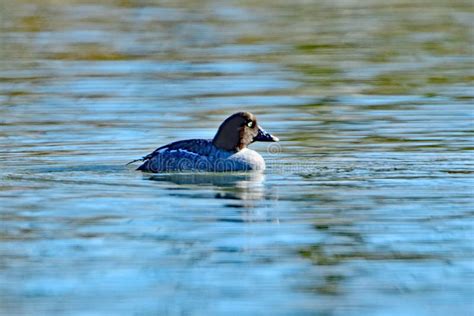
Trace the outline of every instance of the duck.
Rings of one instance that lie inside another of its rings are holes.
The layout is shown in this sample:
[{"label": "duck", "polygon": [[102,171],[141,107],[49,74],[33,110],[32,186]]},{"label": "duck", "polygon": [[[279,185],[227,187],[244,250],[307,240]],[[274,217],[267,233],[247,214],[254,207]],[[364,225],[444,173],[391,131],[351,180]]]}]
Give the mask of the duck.
[{"label": "duck", "polygon": [[255,151],[248,148],[249,145],[257,141],[264,142],[279,142],[278,138],[267,132],[258,125],[256,116],[249,112],[239,112],[233,114],[223,121],[213,139],[190,139],[173,142],[158,148],[151,153],[139,159],[134,160],[128,163],[129,164],[139,161],[143,162],[136,170],[144,172],[155,173],[179,171],[229,172],[236,171],[263,171],[266,167],[263,157]]}]

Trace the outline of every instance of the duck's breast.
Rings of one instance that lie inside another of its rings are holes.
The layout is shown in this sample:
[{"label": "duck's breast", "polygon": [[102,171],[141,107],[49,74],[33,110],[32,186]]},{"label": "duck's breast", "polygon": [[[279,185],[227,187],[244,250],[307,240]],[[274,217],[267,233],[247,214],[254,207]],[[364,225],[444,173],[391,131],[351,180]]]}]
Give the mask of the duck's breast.
[{"label": "duck's breast", "polygon": [[233,162],[236,167],[236,170],[265,170],[266,166],[263,158],[260,154],[253,150],[246,148],[229,157],[228,159]]}]

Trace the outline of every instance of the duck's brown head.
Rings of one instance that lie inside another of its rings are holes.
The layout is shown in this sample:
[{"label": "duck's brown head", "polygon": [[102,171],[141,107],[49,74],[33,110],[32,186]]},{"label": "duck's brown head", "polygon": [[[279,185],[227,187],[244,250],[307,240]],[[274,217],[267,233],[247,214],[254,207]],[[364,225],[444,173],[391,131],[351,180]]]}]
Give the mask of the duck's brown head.
[{"label": "duck's brown head", "polygon": [[245,148],[250,144],[256,141],[273,142],[279,141],[279,139],[263,130],[257,123],[256,117],[252,113],[246,112],[238,112],[227,118],[220,126],[213,140],[213,144],[217,147],[224,150],[237,152]]}]

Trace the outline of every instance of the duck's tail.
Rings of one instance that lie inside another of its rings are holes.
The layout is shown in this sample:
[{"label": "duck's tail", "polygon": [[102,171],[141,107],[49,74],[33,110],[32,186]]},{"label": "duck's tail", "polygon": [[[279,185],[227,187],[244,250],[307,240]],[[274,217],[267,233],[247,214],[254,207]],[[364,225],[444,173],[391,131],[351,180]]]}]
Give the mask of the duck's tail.
[{"label": "duck's tail", "polygon": [[140,161],[144,161],[145,160],[144,156],[143,158],[136,159],[131,161],[126,164],[126,166],[127,166],[133,163]]}]

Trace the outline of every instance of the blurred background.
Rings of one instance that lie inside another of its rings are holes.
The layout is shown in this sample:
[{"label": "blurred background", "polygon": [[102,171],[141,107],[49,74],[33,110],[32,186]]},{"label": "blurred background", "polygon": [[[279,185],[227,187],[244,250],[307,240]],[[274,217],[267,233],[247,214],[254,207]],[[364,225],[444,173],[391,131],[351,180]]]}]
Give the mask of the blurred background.
[{"label": "blurred background", "polygon": [[[316,1],[158,1],[0,0],[0,315],[191,315],[468,315],[474,313],[474,211],[473,142],[474,96],[474,7],[471,1],[366,0]],[[175,139],[212,138],[222,119],[241,109],[254,112],[265,129],[282,139],[279,146],[268,148],[266,143],[251,145],[267,159],[266,174],[200,175],[144,175],[123,164]]]}]

